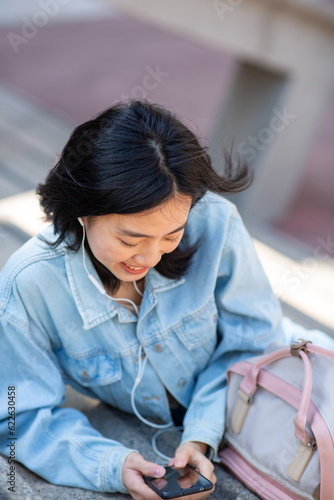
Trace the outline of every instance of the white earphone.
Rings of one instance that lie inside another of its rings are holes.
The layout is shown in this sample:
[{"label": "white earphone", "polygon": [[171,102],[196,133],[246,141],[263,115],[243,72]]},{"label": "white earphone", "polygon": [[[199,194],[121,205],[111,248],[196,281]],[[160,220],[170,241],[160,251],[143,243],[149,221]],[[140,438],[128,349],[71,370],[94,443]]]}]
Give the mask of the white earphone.
[{"label": "white earphone", "polygon": [[[85,254],[84,242],[86,233],[85,229],[85,225],[81,217],[78,217],[77,219],[83,228],[82,244],[83,260],[83,265],[85,269],[89,279],[99,291],[103,295],[114,301],[124,301],[130,303],[133,307],[138,317],[139,315],[139,311],[137,306],[134,302],[129,299],[123,298],[114,298],[107,294],[106,290],[104,288],[97,280],[88,270],[86,265]],[[140,295],[143,295],[139,290],[135,282],[134,281],[134,286],[137,291]]]},{"label": "white earphone", "polygon": [[[140,344],[138,353],[139,365],[138,373],[133,387],[131,393],[131,404],[134,412],[139,419],[146,424],[152,427],[159,429],[166,429],[173,426],[173,422],[169,422],[168,424],[156,424],[149,421],[140,415],[136,407],[135,402],[135,392],[137,387],[141,381],[143,377],[146,363],[147,359],[146,354],[143,363],[142,360],[142,347]],[[83,265],[87,274],[89,279],[99,291],[99,292],[107,297],[111,300],[116,301],[125,301],[131,304],[135,310],[139,317],[139,312],[138,308],[134,302],[129,299],[123,298],[114,298],[107,294],[106,290],[88,270],[86,265],[85,256],[84,239],[85,241],[85,225],[81,217],[78,217],[77,219],[83,228],[82,244],[83,260]],[[134,286],[138,293],[143,296],[141,292],[138,288],[136,283],[134,280]],[[162,457],[166,459],[170,459],[157,450],[155,451]]]},{"label": "white earphone", "polygon": [[106,291],[96,279],[88,270],[86,266],[85,257],[84,241],[85,237],[85,225],[81,217],[78,217],[77,219],[83,228],[82,248],[83,254],[83,264],[86,271],[89,279],[95,286],[99,291],[100,293],[109,297]]}]

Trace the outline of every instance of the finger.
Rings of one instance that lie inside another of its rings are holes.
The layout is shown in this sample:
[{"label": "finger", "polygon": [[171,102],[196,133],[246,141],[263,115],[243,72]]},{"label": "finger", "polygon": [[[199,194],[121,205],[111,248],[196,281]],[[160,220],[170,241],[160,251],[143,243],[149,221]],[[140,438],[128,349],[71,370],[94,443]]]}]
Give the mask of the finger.
[{"label": "finger", "polygon": [[212,462],[205,457],[202,453],[192,446],[185,443],[186,444],[182,445],[176,450],[174,460],[174,466],[177,468],[181,468],[188,464],[194,468],[201,474],[209,480],[215,485],[216,481],[216,477],[214,473],[214,466]]},{"label": "finger", "polygon": [[165,468],[161,466],[154,463],[143,460],[144,461],[140,464],[140,468],[138,469],[142,474],[143,475],[156,478],[160,478],[164,476],[166,472]]},{"label": "finger", "polygon": [[[132,497],[135,500],[159,500],[160,498],[158,494],[154,492],[154,490],[145,483],[142,476],[139,478],[134,478],[130,492]],[[163,479],[158,479],[158,481],[163,481]]]},{"label": "finger", "polygon": [[216,477],[214,471],[214,467],[212,463],[207,460],[202,462],[201,462],[197,468],[198,472],[214,484],[215,486],[216,482]]},{"label": "finger", "polygon": [[174,464],[173,464],[176,468],[180,468],[185,467],[188,463],[191,456],[193,452],[194,451],[186,447],[181,447],[176,450],[174,460]]},{"label": "finger", "polygon": [[146,461],[141,455],[133,456],[134,460],[129,463],[128,467],[135,471],[139,471],[141,475],[158,478],[165,476],[166,471],[164,467],[151,462]]},{"label": "finger", "polygon": [[164,475],[166,471],[163,467],[151,462],[147,462],[139,453],[134,453],[129,455],[125,463],[125,466],[123,472],[123,482],[134,500],[158,500],[159,496],[145,483],[143,476],[146,476],[160,478]]},{"label": "finger", "polygon": [[209,480],[214,484],[216,483],[216,477],[214,473],[214,464],[205,457],[202,455],[201,457],[193,456],[192,455],[189,459],[188,464],[194,468],[201,474]]}]

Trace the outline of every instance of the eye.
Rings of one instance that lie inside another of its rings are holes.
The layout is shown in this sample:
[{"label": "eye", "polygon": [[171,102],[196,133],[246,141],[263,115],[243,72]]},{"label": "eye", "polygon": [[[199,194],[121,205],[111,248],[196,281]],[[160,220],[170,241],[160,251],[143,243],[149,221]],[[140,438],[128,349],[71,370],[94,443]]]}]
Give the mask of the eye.
[{"label": "eye", "polygon": [[124,242],[126,241],[120,240],[123,245],[127,247],[135,247],[138,245],[136,244],[131,244]]},{"label": "eye", "polygon": [[171,243],[174,243],[178,241],[181,237],[182,235],[179,236],[173,239],[167,239],[165,240]]}]

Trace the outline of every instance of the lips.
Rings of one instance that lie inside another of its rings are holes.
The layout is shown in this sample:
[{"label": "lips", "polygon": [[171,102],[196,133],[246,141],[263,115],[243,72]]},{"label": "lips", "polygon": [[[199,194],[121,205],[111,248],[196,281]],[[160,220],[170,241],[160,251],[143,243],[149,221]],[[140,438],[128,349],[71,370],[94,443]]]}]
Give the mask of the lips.
[{"label": "lips", "polygon": [[122,262],[120,264],[125,271],[131,274],[140,274],[144,273],[148,271],[149,267],[145,267],[133,266],[128,265]]},{"label": "lips", "polygon": [[141,266],[137,266],[137,267],[124,264],[127,265],[125,266],[133,270],[141,270],[145,267]]}]

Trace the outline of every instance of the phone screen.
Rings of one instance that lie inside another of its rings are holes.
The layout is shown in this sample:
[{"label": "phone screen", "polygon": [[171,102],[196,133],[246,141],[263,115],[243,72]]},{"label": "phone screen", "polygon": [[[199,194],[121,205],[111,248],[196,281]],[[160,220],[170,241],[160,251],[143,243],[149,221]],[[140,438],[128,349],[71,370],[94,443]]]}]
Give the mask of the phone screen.
[{"label": "phone screen", "polygon": [[167,466],[165,476],[161,478],[152,478],[145,476],[144,477],[145,482],[162,498],[169,499],[188,495],[209,490],[213,488],[212,482],[210,481],[190,466],[187,466],[182,469],[176,469],[173,467]]}]

